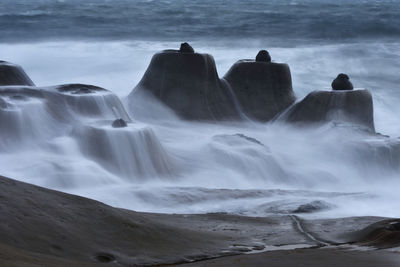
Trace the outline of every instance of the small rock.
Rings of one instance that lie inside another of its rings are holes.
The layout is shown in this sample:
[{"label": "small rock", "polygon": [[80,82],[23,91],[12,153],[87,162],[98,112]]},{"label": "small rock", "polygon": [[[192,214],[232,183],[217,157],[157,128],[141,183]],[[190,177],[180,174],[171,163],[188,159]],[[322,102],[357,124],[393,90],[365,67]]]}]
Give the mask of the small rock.
[{"label": "small rock", "polygon": [[186,42],[182,43],[181,43],[180,49],[179,52],[184,53],[194,53],[194,49]]},{"label": "small rock", "polygon": [[352,90],[353,88],[353,87],[352,83],[351,83],[348,75],[341,73],[336,77],[338,78],[334,79],[331,85],[332,89],[335,90]]},{"label": "small rock", "polygon": [[255,60],[257,61],[255,62],[271,62],[271,58],[269,52],[265,50],[260,50],[257,55]]},{"label": "small rock", "polygon": [[120,128],[127,127],[127,125],[126,121],[121,118],[122,119],[115,119],[117,120],[113,121],[112,126],[114,128]]}]

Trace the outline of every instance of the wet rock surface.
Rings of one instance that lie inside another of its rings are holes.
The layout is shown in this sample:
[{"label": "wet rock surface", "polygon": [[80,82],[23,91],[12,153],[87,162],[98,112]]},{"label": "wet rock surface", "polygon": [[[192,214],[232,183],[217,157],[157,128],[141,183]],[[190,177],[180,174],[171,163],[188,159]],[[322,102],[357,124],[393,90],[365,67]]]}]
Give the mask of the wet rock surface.
[{"label": "wet rock surface", "polygon": [[296,98],[292,88],[292,82],[290,70],[288,65],[279,63],[247,60],[240,60],[233,65],[224,77],[232,89],[244,113],[250,118],[262,121],[268,121],[272,119],[278,114],[290,106],[294,102]]},{"label": "wet rock surface", "polygon": [[4,61],[0,61],[0,86],[11,85],[19,85],[34,86],[34,84],[32,81],[22,68],[18,65]]},{"label": "wet rock surface", "polygon": [[[0,215],[2,219],[0,223],[1,247],[0,263],[7,267],[18,261],[23,266],[34,263],[38,266],[94,266],[98,263],[106,263],[112,266],[150,265],[179,263],[241,253],[271,247],[272,249],[287,244],[299,244],[318,245],[303,232],[318,236],[321,232],[329,242],[338,242],[340,233],[350,239],[349,234],[359,231],[370,224],[383,220],[377,217],[359,217],[330,220],[300,220],[304,230],[300,232],[290,216],[249,217],[220,213],[197,215],[183,215],[143,213],[110,207],[99,202],[85,198],[39,187],[0,176]],[[398,225],[392,219],[388,225],[386,222],[373,225],[371,229],[379,229],[391,233],[398,233]]]},{"label": "wet rock surface", "polygon": [[176,50],[166,50],[154,55],[142,79],[128,97],[129,106],[135,105],[135,97],[138,98],[141,91],[146,91],[151,93],[154,97],[174,111],[179,117],[189,120],[230,120],[240,118],[239,113],[235,106],[233,97],[229,89],[219,79],[214,60],[212,56],[207,54],[191,53],[182,53]]},{"label": "wet rock surface", "polygon": [[320,123],[332,121],[348,123],[360,126],[371,132],[375,132],[373,113],[373,103],[371,93],[367,90],[348,90],[344,91],[315,91],[309,94],[303,99],[288,109],[279,119],[288,122],[301,124]]}]

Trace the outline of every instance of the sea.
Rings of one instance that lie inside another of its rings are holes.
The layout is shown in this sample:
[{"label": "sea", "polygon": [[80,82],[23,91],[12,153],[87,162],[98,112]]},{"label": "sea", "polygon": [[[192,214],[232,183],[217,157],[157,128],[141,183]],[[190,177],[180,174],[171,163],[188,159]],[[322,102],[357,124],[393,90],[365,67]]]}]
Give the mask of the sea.
[{"label": "sea", "polygon": [[[0,0],[0,59],[21,65],[37,86],[43,87],[73,83],[96,85],[113,91],[127,110],[126,97],[138,84],[154,54],[165,49],[178,49],[182,42],[189,42],[197,52],[214,56],[218,73],[221,78],[237,60],[255,57],[260,49],[268,50],[274,62],[287,63],[290,67],[294,91],[299,101],[313,90],[330,90],[331,81],[340,73],[347,73],[355,87],[368,89],[373,96],[375,128],[379,135],[370,135],[354,127],[342,127],[330,122],[324,125],[298,128],[284,123],[236,122],[187,122],[158,109],[150,110],[152,120],[145,119],[128,110],[132,122],[121,135],[110,128],[98,126],[105,133],[97,145],[107,147],[107,160],[87,151],[88,136],[98,118],[77,115],[72,124],[59,123],[36,100],[20,106],[19,127],[15,128],[14,140],[0,138],[0,175],[45,187],[96,199],[112,206],[147,212],[176,213],[206,213],[223,212],[249,216],[288,215],[306,208],[305,218],[333,218],[351,216],[374,216],[399,217],[400,183],[400,1],[394,0],[263,0],[85,0]],[[4,116],[0,116],[0,136],[9,128]],[[258,140],[253,143],[243,136]]]}]

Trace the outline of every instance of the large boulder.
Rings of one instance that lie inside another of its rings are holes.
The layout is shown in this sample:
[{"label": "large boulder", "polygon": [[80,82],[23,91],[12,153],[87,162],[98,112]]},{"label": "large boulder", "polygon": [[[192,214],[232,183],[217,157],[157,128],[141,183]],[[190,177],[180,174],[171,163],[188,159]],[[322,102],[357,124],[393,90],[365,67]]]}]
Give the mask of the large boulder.
[{"label": "large boulder", "polygon": [[288,64],[267,62],[269,55],[260,52],[256,60],[240,60],[233,65],[224,77],[231,87],[239,102],[244,113],[251,118],[262,121],[269,121],[292,104],[296,99],[292,89],[291,73]]},{"label": "large boulder", "polygon": [[15,64],[4,61],[0,61],[0,86],[11,85],[19,85],[34,86],[34,84],[32,81],[24,71],[21,67]]},{"label": "large boulder", "polygon": [[171,109],[179,116],[184,119],[193,120],[230,120],[239,118],[239,112],[234,103],[234,98],[228,87],[219,79],[213,57],[211,55],[189,52],[183,52],[176,50],[166,50],[154,55],[149,66],[140,82],[131,93],[128,98],[128,103],[131,110],[134,110],[135,104],[135,100],[145,93],[149,92],[157,99]]},{"label": "large boulder", "polygon": [[308,94],[305,98],[288,109],[285,113],[281,115],[279,119],[287,122],[296,123],[321,123],[330,121],[343,122],[352,124],[364,127],[368,130],[374,132],[373,105],[372,96],[368,90],[361,90],[349,90],[343,91],[339,90],[331,91],[315,91]]}]

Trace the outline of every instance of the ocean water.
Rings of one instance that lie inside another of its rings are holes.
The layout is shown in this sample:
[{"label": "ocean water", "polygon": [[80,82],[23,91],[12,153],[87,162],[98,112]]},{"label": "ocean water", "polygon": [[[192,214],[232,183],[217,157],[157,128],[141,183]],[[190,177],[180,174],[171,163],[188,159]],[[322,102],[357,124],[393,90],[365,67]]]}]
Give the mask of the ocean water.
[{"label": "ocean water", "polygon": [[[155,52],[165,49],[176,48],[184,41],[189,41],[197,51],[214,55],[220,78],[239,59],[255,57],[259,49],[268,49],[274,61],[288,63],[292,73],[294,90],[299,100],[313,90],[327,90],[338,73],[348,73],[355,87],[369,89],[373,96],[376,131],[391,137],[373,137],[351,127],[338,127],[332,124],[319,127],[301,129],[281,124],[263,124],[254,122],[232,123],[199,123],[182,121],[166,110],[152,109],[152,120],[147,120],[128,110],[133,123],[126,129],[117,132],[102,121],[113,119],[116,113],[107,106],[112,96],[104,95],[89,102],[102,112],[88,115],[67,102],[50,110],[43,101],[33,99],[24,103],[5,98],[14,107],[0,116],[0,174],[39,185],[93,198],[115,206],[142,211],[180,213],[228,212],[253,216],[294,213],[302,205],[314,206],[314,212],[306,216],[325,217],[372,215],[399,217],[397,189],[400,185],[400,106],[400,75],[400,1],[310,1],[190,1],[176,0],[166,1],[92,0],[88,1],[2,0],[0,4],[0,59],[20,64],[38,87],[69,83],[87,83],[107,88],[116,94],[122,103],[117,112],[122,115],[125,98],[140,80]],[[54,117],[57,112],[68,113],[62,121]],[[251,142],[242,135],[257,139],[262,145]],[[51,87],[44,90],[50,95]]]}]

